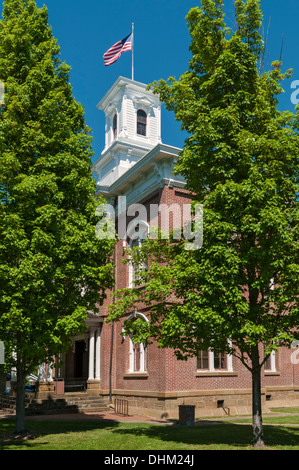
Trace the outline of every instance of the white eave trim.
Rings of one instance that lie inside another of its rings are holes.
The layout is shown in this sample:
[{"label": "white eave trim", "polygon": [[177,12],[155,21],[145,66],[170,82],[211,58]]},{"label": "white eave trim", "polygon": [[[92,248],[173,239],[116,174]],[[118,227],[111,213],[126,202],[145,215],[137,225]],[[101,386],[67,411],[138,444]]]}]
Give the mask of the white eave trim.
[{"label": "white eave trim", "polygon": [[[149,164],[161,153],[165,158],[174,159],[179,156],[182,149],[171,146],[164,144],[158,144],[157,146],[145,155],[128,170],[110,186],[103,186],[97,185],[97,196],[101,195],[105,197],[111,197],[116,196],[122,192],[128,185],[137,179],[138,175],[144,172],[145,167],[149,168]],[[184,182],[171,178],[171,183],[175,186],[182,187],[186,186]],[[159,184],[157,184],[157,188],[161,186],[161,183],[165,184],[169,184],[169,179],[161,178]],[[156,188],[152,186],[151,192]]]},{"label": "white eave trim", "polygon": [[[103,111],[107,105],[109,101],[113,98],[113,96],[119,87],[129,85],[131,89],[133,89],[140,92],[149,93],[146,89],[148,85],[143,83],[120,76],[107,92],[97,105],[98,109]],[[157,94],[156,97],[156,101],[160,101]]]}]

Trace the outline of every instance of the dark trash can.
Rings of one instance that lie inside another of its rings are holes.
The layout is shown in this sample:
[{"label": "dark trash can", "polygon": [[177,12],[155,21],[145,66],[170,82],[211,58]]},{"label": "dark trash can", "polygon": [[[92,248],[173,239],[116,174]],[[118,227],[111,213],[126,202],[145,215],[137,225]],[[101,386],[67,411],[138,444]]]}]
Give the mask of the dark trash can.
[{"label": "dark trash can", "polygon": [[182,425],[191,426],[195,424],[195,406],[193,405],[179,405],[179,424]]}]

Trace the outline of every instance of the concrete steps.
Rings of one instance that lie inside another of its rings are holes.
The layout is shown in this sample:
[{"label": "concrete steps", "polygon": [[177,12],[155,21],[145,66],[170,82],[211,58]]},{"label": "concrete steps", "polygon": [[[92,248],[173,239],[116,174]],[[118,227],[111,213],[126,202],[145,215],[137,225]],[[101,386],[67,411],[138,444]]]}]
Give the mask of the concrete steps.
[{"label": "concrete steps", "polygon": [[[96,412],[107,411],[108,408],[103,398],[99,396],[89,396],[83,393],[72,394],[67,394],[58,397],[36,398],[30,394],[26,394],[26,415],[62,414],[86,412]],[[0,408],[12,412],[14,412],[16,408],[16,400],[14,396],[5,396],[0,402]]]},{"label": "concrete steps", "polygon": [[106,411],[108,408],[103,398],[99,396],[90,396],[81,394],[81,396],[67,396],[67,402],[69,406],[77,406],[79,412],[86,411]]}]

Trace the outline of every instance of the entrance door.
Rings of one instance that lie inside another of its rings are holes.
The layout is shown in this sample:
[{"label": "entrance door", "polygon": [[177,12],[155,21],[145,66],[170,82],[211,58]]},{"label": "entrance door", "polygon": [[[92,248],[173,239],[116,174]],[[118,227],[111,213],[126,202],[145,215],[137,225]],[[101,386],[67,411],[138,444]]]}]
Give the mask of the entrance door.
[{"label": "entrance door", "polygon": [[75,378],[87,378],[87,358],[86,345],[85,341],[76,341],[75,346]]}]

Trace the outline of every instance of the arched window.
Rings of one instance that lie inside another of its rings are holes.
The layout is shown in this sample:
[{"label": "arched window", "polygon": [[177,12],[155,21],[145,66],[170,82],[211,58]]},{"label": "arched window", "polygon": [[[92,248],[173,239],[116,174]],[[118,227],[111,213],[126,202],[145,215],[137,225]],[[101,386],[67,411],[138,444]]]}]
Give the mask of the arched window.
[{"label": "arched window", "polygon": [[[147,370],[148,353],[146,344],[142,343],[134,343],[132,339],[134,332],[130,337],[129,363],[129,373],[139,373],[146,372]],[[132,315],[129,319],[133,318],[131,317],[140,318],[146,322],[148,321],[146,317],[141,314],[136,312],[136,313]]]},{"label": "arched window", "polygon": [[140,135],[146,136],[147,118],[146,112],[142,110],[138,110],[137,113],[137,134]]},{"label": "arched window", "polygon": [[[266,372],[276,372],[276,356],[275,351],[272,351],[265,361],[264,368]],[[266,344],[265,346],[265,351],[266,349]],[[266,353],[265,354],[266,356]]]},{"label": "arched window", "polygon": [[117,115],[115,114],[113,118],[113,139],[115,140],[117,136]]},{"label": "arched window", "polygon": [[[130,239],[129,242],[129,248],[132,250],[141,247],[143,243],[146,239],[148,235],[149,231],[149,227],[147,223],[141,220],[139,221],[136,220],[131,223],[131,229],[128,228],[128,235]],[[129,287],[134,288],[139,279],[139,275],[140,271],[147,269],[147,262],[142,263],[141,265],[137,264],[131,260],[129,264]]]}]

